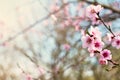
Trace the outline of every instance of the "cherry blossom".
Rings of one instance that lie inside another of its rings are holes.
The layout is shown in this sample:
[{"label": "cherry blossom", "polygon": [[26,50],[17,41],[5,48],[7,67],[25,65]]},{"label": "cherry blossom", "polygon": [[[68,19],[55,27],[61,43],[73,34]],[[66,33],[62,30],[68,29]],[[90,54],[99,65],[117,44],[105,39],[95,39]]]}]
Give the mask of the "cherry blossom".
[{"label": "cherry blossom", "polygon": [[99,63],[103,65],[107,65],[108,63],[108,61],[106,59],[102,58],[100,58],[99,61]]},{"label": "cherry blossom", "polygon": [[100,40],[95,40],[94,45],[93,43],[93,48],[97,51],[101,51],[104,45],[104,43]]},{"label": "cherry blossom", "polygon": [[88,36],[90,35],[85,35],[84,37],[83,35],[81,39],[83,43],[82,44],[83,48],[87,48],[93,45],[94,41],[93,37]]},{"label": "cherry blossom", "polygon": [[94,41],[93,45],[88,48],[88,50],[90,53],[90,57],[92,57],[97,53],[101,51],[102,51],[104,44],[101,40],[94,40]]},{"label": "cherry blossom", "polygon": [[111,60],[112,58],[112,56],[110,50],[106,49],[105,48],[102,52],[101,50],[100,56],[99,63],[103,65],[107,64],[106,65],[108,64],[108,60]]},{"label": "cherry blossom", "polygon": [[100,32],[98,27],[95,27],[91,26],[89,31],[90,35],[91,35],[96,38],[100,38],[99,39],[101,38],[101,34],[103,33]]},{"label": "cherry blossom", "polygon": [[111,60],[112,58],[112,56],[110,50],[106,49],[105,48],[102,52],[101,50],[100,56],[101,54],[101,58],[103,58],[107,60]]},{"label": "cherry blossom", "polygon": [[115,36],[117,37],[114,37],[112,44],[112,46],[118,48],[116,49],[120,49],[120,36]]},{"label": "cherry blossom", "polygon": [[102,9],[101,5],[93,6],[95,5],[91,5],[87,7],[86,12],[87,12],[87,16],[91,19],[93,26],[95,24],[99,24],[100,20],[99,22],[98,15],[97,15],[103,8]]},{"label": "cherry blossom", "polygon": [[91,17],[89,18],[93,17],[97,17],[97,13],[99,13],[103,8],[102,9],[101,5],[96,5],[98,6],[92,5],[91,5],[87,7],[88,17]]},{"label": "cherry blossom", "polygon": [[70,45],[66,43],[66,44],[63,45],[64,49],[67,51],[71,50],[70,49]]}]

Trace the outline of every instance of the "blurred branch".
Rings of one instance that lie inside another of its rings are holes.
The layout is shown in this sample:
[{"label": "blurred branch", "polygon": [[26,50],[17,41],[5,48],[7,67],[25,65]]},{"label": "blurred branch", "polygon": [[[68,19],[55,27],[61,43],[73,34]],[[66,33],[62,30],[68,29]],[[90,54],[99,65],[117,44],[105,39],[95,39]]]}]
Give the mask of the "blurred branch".
[{"label": "blurred branch", "polygon": [[107,14],[103,16],[101,16],[104,21],[107,22],[115,20],[118,18],[120,18],[120,14],[112,13],[111,14]]},{"label": "blurred branch", "polygon": [[115,8],[108,5],[102,4],[96,1],[97,2],[94,2],[86,0],[79,0],[77,1],[82,1],[88,3],[88,4],[92,4],[97,5],[95,4],[101,5],[101,6],[114,12],[120,14],[120,10]]},{"label": "blurred branch", "polygon": [[23,49],[18,47],[19,46],[14,45],[14,48],[19,51],[32,62],[37,66],[35,67],[39,67],[39,66],[38,62],[30,57]]},{"label": "blurred branch", "polygon": [[[15,39],[19,36],[23,34],[24,33],[25,33],[29,30],[34,27],[38,24],[39,24],[45,20],[47,19],[54,14],[55,14],[61,10],[66,6],[71,3],[77,3],[77,1],[72,1],[65,3],[60,7],[61,8],[53,12],[51,12],[46,16],[38,20],[24,29],[16,34],[14,36],[10,37],[6,40],[1,43],[0,44],[1,45],[2,45],[7,42],[9,42]],[[93,2],[85,0],[78,0],[78,2],[81,1],[91,4],[96,4],[96,3],[107,9],[111,10],[116,13],[120,14],[120,10],[117,9],[107,5],[102,4],[97,2]]]},{"label": "blurred branch", "polygon": [[[34,46],[30,40],[29,39],[27,35],[24,36],[24,37],[29,46],[29,48],[32,52],[34,56],[35,57],[37,57],[37,55],[33,47],[34,47]],[[35,59],[36,59],[37,58],[35,58]]]},{"label": "blurred branch", "polygon": [[87,56],[82,56],[81,59],[74,64],[74,63],[69,65],[69,66],[64,69],[64,72],[70,68],[73,67],[80,65],[80,63],[81,63],[85,60]]},{"label": "blurred branch", "polygon": [[[66,3],[64,4],[57,10],[53,12],[51,12],[46,16],[38,20],[24,29],[16,34],[14,36],[10,37],[6,40],[1,43],[0,44],[1,45],[2,45],[7,42],[9,42],[15,39],[19,36],[25,33],[30,30],[30,29],[34,27],[38,24],[39,24],[45,20],[49,18],[54,14],[55,14],[61,10],[70,3]],[[71,3],[72,3],[72,2],[71,1]]]}]

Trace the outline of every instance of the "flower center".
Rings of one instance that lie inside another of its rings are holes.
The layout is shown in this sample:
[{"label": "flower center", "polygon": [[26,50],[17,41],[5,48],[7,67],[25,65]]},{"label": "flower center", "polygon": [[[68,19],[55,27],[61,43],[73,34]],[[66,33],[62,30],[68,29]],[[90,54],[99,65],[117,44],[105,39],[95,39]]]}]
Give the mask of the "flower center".
[{"label": "flower center", "polygon": [[95,43],[95,47],[100,47],[100,45],[97,41],[97,43]]},{"label": "flower center", "polygon": [[107,51],[106,53],[105,51],[103,54],[104,57],[107,57],[108,55]]},{"label": "flower center", "polygon": [[120,40],[119,40],[115,42],[118,44],[116,45],[120,45]]}]

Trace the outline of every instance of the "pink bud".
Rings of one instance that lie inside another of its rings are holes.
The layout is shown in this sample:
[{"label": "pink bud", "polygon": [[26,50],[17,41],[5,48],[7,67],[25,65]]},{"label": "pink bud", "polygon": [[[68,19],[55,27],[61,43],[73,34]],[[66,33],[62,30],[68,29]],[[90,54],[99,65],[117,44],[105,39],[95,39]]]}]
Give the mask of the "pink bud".
[{"label": "pink bud", "polygon": [[70,45],[68,44],[64,44],[63,46],[66,51],[69,51],[70,49]]},{"label": "pink bud", "polygon": [[100,58],[99,61],[99,63],[103,65],[107,65],[108,63],[108,61],[106,59],[102,58]]}]

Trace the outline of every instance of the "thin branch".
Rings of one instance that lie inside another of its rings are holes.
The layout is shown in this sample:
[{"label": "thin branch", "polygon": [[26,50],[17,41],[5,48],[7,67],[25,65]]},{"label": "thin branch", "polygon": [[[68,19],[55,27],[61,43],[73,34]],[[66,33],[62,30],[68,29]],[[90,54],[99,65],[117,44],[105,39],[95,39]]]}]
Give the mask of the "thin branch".
[{"label": "thin branch", "polygon": [[98,2],[94,2],[86,0],[79,0],[77,1],[82,1],[88,3],[88,4],[92,4],[97,5],[95,4],[101,5],[101,6],[114,12],[120,14],[120,10],[115,8],[108,5],[102,4]]},{"label": "thin branch", "polygon": [[[48,15],[38,20],[32,24],[21,31],[14,35],[15,36],[10,37],[6,40],[1,43],[0,44],[1,45],[2,45],[7,42],[9,42],[15,39],[19,36],[23,34],[24,33],[25,33],[34,27],[38,24],[39,24],[50,17],[51,15],[55,14],[61,10],[70,3],[64,3],[66,4],[64,4],[57,10],[48,14]],[[73,2],[69,2],[71,3]]]},{"label": "thin branch", "polygon": [[115,36],[115,35],[112,31],[111,27],[106,25],[105,23],[99,15],[99,13],[97,14],[99,18],[99,19],[108,30],[113,36],[114,38]]}]

